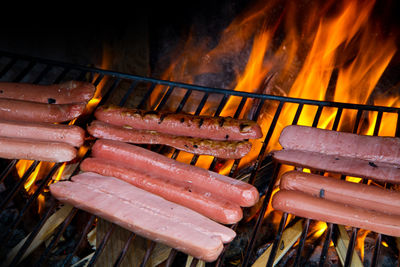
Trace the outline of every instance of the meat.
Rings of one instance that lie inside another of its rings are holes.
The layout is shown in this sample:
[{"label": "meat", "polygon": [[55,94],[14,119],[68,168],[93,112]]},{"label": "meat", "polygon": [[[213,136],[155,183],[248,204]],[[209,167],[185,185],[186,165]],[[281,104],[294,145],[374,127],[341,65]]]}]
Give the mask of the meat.
[{"label": "meat", "polygon": [[33,122],[49,122],[51,123],[68,121],[74,119],[82,114],[85,108],[86,103],[67,104],[58,104],[60,105],[39,103],[19,100],[4,99],[0,98],[0,119]]},{"label": "meat", "polygon": [[75,125],[71,125],[55,124],[38,122],[34,123],[32,122],[10,121],[0,119],[0,136],[4,137],[21,138],[25,138],[53,142],[61,142],[69,144],[73,146],[78,147],[82,145],[84,141],[85,137],[85,131],[80,127]]},{"label": "meat", "polygon": [[102,176],[94,173],[83,173],[72,177],[72,181],[64,181],[50,185],[50,190],[54,197],[64,202],[103,218],[146,238],[159,242],[207,262],[215,261],[223,250],[223,244],[232,241],[236,234],[232,229],[217,223],[189,209],[171,202],[113,177]]},{"label": "meat", "polygon": [[400,216],[361,208],[355,206],[347,205],[333,201],[312,196],[303,192],[288,190],[280,190],[275,193],[272,199],[272,207],[277,210],[290,213],[296,216],[337,224],[346,225],[364,229],[392,236],[400,236]]},{"label": "meat", "polygon": [[297,171],[290,171],[283,174],[280,181],[280,190],[293,190],[303,192],[313,196],[353,206],[357,206],[366,209],[370,209],[391,214],[400,215],[400,192],[382,188],[376,186],[350,182],[330,177]]},{"label": "meat", "polygon": [[290,125],[283,129],[279,138],[279,141],[283,148],[288,149],[323,153],[330,155],[338,155],[346,157],[357,158],[377,163],[378,162],[382,162],[400,165],[400,138],[392,137],[370,136],[360,135],[344,132],[340,132],[304,126]]},{"label": "meat", "polygon": [[95,90],[95,86],[91,83],[79,81],[69,81],[58,84],[46,85],[39,85],[27,83],[0,82],[0,98],[20,100],[52,104],[65,104],[87,102],[94,96]]},{"label": "meat", "polygon": [[141,130],[135,129],[129,126],[117,126],[97,120],[94,120],[87,128],[88,132],[94,137],[114,140],[137,144],[164,144],[190,153],[202,155],[209,155],[224,159],[236,159],[245,156],[251,149],[252,144],[248,141],[236,141],[214,140],[173,135],[147,130]]},{"label": "meat", "polygon": [[320,153],[297,150],[284,149],[277,151],[272,151],[271,153],[274,159],[280,163],[292,165],[299,167],[310,168],[310,169],[323,171],[370,179],[378,181],[391,183],[400,184],[400,168],[396,165],[384,163],[377,163],[365,160],[340,156],[330,155]]},{"label": "meat", "polygon": [[115,177],[142,189],[160,196],[168,200],[184,206],[196,211],[205,216],[223,224],[233,224],[241,220],[243,214],[240,206],[224,199],[214,194],[197,187],[187,181],[178,181],[159,175],[157,176],[145,170],[138,171],[130,168],[128,164],[123,164],[117,161],[107,159],[95,158],[86,158],[80,165],[81,170],[85,172],[92,172],[107,176]]},{"label": "meat", "polygon": [[0,158],[15,159],[38,160],[42,161],[57,162],[62,162],[69,161],[75,158],[77,154],[77,150],[71,145],[65,143],[44,141],[40,141],[32,139],[18,138],[0,137]]},{"label": "meat", "polygon": [[179,114],[162,111],[150,111],[112,106],[102,106],[97,109],[95,113],[95,119],[119,126],[129,126],[136,129],[157,131],[157,132],[175,135],[187,136],[207,139],[220,140],[233,140],[256,139],[262,137],[262,132],[260,127],[256,122],[248,120],[239,120],[228,117],[199,116],[187,114]]},{"label": "meat", "polygon": [[116,160],[126,164],[129,164],[131,168],[138,170],[147,170],[157,175],[167,176],[177,181],[185,182],[189,182],[196,186],[212,193],[218,195],[243,207],[253,206],[259,200],[259,194],[256,188],[248,183],[225,176],[205,169],[180,162],[172,159],[165,156],[134,145],[112,140],[98,139],[93,146],[91,152],[93,157],[102,158],[108,160]]}]

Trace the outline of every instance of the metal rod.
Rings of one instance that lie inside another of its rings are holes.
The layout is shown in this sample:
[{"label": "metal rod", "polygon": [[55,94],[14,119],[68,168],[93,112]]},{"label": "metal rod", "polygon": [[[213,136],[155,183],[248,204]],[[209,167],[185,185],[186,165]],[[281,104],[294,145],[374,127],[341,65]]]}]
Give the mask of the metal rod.
[{"label": "metal rod", "polygon": [[300,266],[302,262],[301,261],[301,255],[304,247],[305,241],[307,237],[308,232],[310,223],[310,219],[306,218],[304,224],[302,234],[301,234],[298,247],[294,264],[294,266]]},{"label": "metal rod", "polygon": [[266,266],[269,267],[273,266],[275,259],[277,251],[283,232],[287,219],[288,214],[285,211],[282,215],[279,226],[278,231],[273,242],[271,250]]},{"label": "metal rod", "polygon": [[113,267],[117,267],[121,264],[125,257],[127,252],[128,252],[129,248],[132,243],[132,242],[136,236],[136,234],[132,232],[131,233],[128,238],[128,239],[125,244],[123,249],[122,250],[113,266]]},{"label": "metal rod", "polygon": [[333,225],[332,223],[328,223],[328,226],[326,235],[322,250],[321,252],[319,264],[319,267],[323,267],[326,260],[329,247],[331,242],[333,230]]},{"label": "metal rod", "polygon": [[36,62],[32,61],[30,61],[28,65],[23,69],[19,75],[14,78],[13,82],[17,82],[21,81],[34,66],[35,66]]},{"label": "metal rod", "polygon": [[155,110],[161,110],[166,103],[168,101],[169,97],[174,89],[175,88],[174,86],[170,86],[167,90],[163,97],[162,98],[160,102],[156,107],[150,109]]},{"label": "metal rod", "polygon": [[137,87],[138,81],[133,81],[124,95],[119,104],[119,106],[124,106],[128,99],[134,91],[135,88]]},{"label": "metal rod", "polygon": [[152,83],[149,88],[146,92],[140,103],[139,103],[137,108],[140,109],[144,109],[145,107],[146,102],[152,93],[155,88],[156,84],[154,83]]},{"label": "metal rod", "polygon": [[318,108],[315,116],[313,122],[312,127],[317,127],[320,117],[322,112],[323,106],[318,106]]},{"label": "metal rod", "polygon": [[371,261],[371,267],[378,266],[378,262],[380,251],[382,239],[382,235],[378,233],[378,235],[375,244],[374,250]]},{"label": "metal rod", "polygon": [[67,227],[70,223],[74,217],[78,210],[77,208],[73,208],[70,212],[69,214],[64,220],[61,226],[55,234],[49,245],[47,246],[45,250],[41,255],[41,256],[37,262],[36,262],[35,266],[42,266],[45,264],[50,253],[53,248],[58,242],[62,235],[65,231]]},{"label": "metal rod", "polygon": [[13,169],[18,160],[16,159],[15,159],[11,161],[10,162],[7,166],[2,172],[0,175],[0,183],[3,183],[6,178],[10,173]]},{"label": "metal rod", "polygon": [[80,239],[79,240],[76,244],[72,252],[68,254],[63,263],[62,262],[62,266],[68,266],[70,261],[72,260],[73,254],[74,256],[77,252],[82,243],[86,240],[86,237],[89,231],[93,225],[96,216],[92,214],[89,219],[85,226],[85,227],[80,235]]},{"label": "metal rod", "polygon": [[38,234],[42,227],[45,223],[52,213],[56,206],[56,202],[54,201],[53,200],[50,207],[33,230],[29,235],[27,239],[17,253],[11,263],[10,266],[16,266],[17,264],[20,260],[33,241],[37,234]]},{"label": "metal rod", "polygon": [[145,267],[149,259],[154,248],[156,243],[153,241],[151,241],[148,248],[147,249],[142,261],[140,265],[140,267]]},{"label": "metal rod", "polygon": [[294,118],[292,122],[292,125],[297,125],[298,123],[299,118],[301,114],[302,110],[304,106],[303,104],[299,104],[295,114]]},{"label": "metal rod", "polygon": [[33,172],[35,170],[39,163],[38,161],[34,161],[30,166],[23,176],[16,184],[6,197],[3,200],[0,205],[0,213],[4,210],[6,206],[13,198],[19,190],[23,185],[27,179]]},{"label": "metal rod", "polygon": [[344,267],[351,266],[352,257],[354,252],[354,249],[356,241],[358,229],[354,227],[352,231],[352,232],[348,246],[346,254],[345,262],[344,263]]},{"label": "metal rod", "polygon": [[101,242],[97,248],[94,254],[91,258],[87,266],[94,266],[99,256],[100,256],[104,249],[115,228],[115,224],[111,224],[108,231],[103,238]]},{"label": "metal rod", "polygon": [[338,127],[340,120],[343,110],[343,108],[338,108],[335,118],[332,128],[332,130],[336,131]]},{"label": "metal rod", "polygon": [[187,90],[183,98],[179,104],[176,110],[174,111],[177,113],[181,112],[188,99],[192,92],[192,90]]}]

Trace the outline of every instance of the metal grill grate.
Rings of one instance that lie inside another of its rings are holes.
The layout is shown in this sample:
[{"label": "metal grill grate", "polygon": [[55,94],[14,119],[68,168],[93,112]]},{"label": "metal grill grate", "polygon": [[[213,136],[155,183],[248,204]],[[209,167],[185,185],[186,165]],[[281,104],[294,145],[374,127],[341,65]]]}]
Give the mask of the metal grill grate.
[{"label": "metal grill grate", "polygon": [[[354,114],[351,118],[351,131],[358,133],[366,121],[374,124],[373,135],[378,135],[386,119],[395,117],[396,122],[393,126],[393,135],[400,136],[400,109],[397,108],[310,100],[268,95],[264,95],[191,85],[137,76],[89,67],[79,66],[64,63],[1,52],[0,57],[0,81],[27,82],[39,84],[56,83],[71,79],[88,81],[101,88],[101,100],[98,105],[111,101],[121,106],[131,106],[155,110],[168,109],[178,112],[190,110],[194,114],[208,113],[218,117],[231,99],[236,98],[234,106],[230,108],[233,117],[246,117],[255,121],[268,114],[268,124],[263,128],[265,135],[256,156],[247,170],[246,177],[250,183],[257,184],[263,198],[262,204],[257,215],[252,221],[253,226],[251,230],[249,242],[244,249],[241,265],[248,266],[254,259],[255,246],[260,237],[260,228],[271,197],[274,184],[281,165],[272,165],[268,155],[269,149],[282,127],[289,124],[298,124],[305,113],[312,113],[309,127],[318,127],[325,118],[325,111],[335,111],[330,128],[337,131],[348,117],[343,114]],[[36,191],[27,197],[25,203],[16,216],[9,222],[5,232],[0,235],[1,250],[8,251],[14,248],[15,252],[9,262],[11,266],[15,266],[30,247],[45,223],[57,209],[59,203],[50,196],[46,199],[45,209],[40,218],[30,218],[29,211],[59,170],[63,164],[54,164],[41,180],[36,182]],[[38,168],[39,162],[34,161],[24,173],[21,179],[1,193],[0,214],[23,192],[23,185],[30,175]],[[37,261],[34,265],[38,266],[45,265],[52,250],[58,243],[65,232],[67,227],[75,217],[83,212],[74,208],[68,214],[55,232]],[[94,215],[86,214],[85,221],[73,247],[69,249],[61,266],[68,266],[94,224],[96,219]],[[13,232],[25,219],[34,221],[29,233],[16,250],[10,243],[14,237]],[[285,213],[281,219],[273,243],[268,266],[272,266],[288,217]],[[306,219],[304,223],[303,231],[298,243],[295,265],[303,264],[305,260],[303,248],[311,220]],[[327,250],[337,227],[329,223],[320,257],[320,267],[324,264],[327,254]],[[112,225],[90,259],[87,266],[93,266],[104,249],[114,229]],[[0,175],[0,183],[6,183],[15,168],[17,160],[6,161]],[[344,265],[350,266],[358,229],[354,229],[350,238]],[[114,266],[120,266],[135,235],[131,233]],[[240,160],[235,160],[231,165],[227,175],[233,177],[240,175]],[[371,265],[377,266],[382,236],[378,235]],[[217,170],[225,161],[213,157],[209,170]],[[78,119],[76,124],[84,126],[93,119],[91,114]],[[172,250],[165,265],[172,265],[178,252]],[[281,115],[291,108],[296,109],[291,118],[283,120]],[[143,267],[153,250],[150,245],[142,262]],[[224,254],[212,265],[219,266],[225,265]],[[68,176],[77,174],[81,158],[74,163],[75,169]],[[165,148],[161,146],[150,146],[152,150],[162,153]],[[189,163],[195,165],[201,156],[193,155]],[[170,156],[176,160],[181,152],[175,149]],[[242,114],[246,104],[251,107]],[[192,265],[196,264],[198,260],[193,260]],[[226,251],[231,248],[228,244]]]}]

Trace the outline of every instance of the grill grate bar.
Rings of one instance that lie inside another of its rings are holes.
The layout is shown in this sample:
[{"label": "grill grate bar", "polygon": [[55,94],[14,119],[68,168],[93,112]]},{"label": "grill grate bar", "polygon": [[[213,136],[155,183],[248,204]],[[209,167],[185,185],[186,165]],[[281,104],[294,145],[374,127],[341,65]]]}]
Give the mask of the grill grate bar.
[{"label": "grill grate bar", "polygon": [[0,205],[0,213],[3,212],[7,205],[13,198],[16,195],[23,185],[28,178],[33,172],[38,165],[39,163],[38,161],[34,161],[30,166],[23,176],[4,199],[3,200]]},{"label": "grill grate bar", "polygon": [[[0,76],[9,75],[8,71],[14,70],[19,60],[25,61],[25,64],[13,80],[18,81],[26,79],[32,70],[38,67],[39,63],[43,66],[33,83],[40,83],[50,76],[55,76],[54,82],[60,82],[65,79],[69,79],[77,72],[77,80],[90,80],[94,85],[105,84],[102,88],[103,95],[98,105],[105,103],[119,86],[122,81],[130,81],[130,86],[119,103],[120,107],[126,104],[129,97],[137,91],[139,83],[145,83],[146,91],[137,108],[144,108],[150,98],[155,91],[156,85],[165,86],[166,91],[159,101],[153,108],[159,110],[165,107],[176,88],[186,90],[175,111],[181,113],[193,91],[204,93],[195,111],[196,116],[200,114],[211,96],[222,96],[214,116],[220,115],[231,97],[240,97],[240,101],[233,116],[239,118],[247,102],[252,101],[253,106],[250,113],[253,120],[257,120],[266,103],[279,102],[258,155],[253,165],[253,169],[250,174],[250,183],[254,183],[256,179],[263,179],[258,174],[263,163],[268,145],[276,131],[276,126],[280,124],[280,114],[284,105],[298,105],[292,124],[298,124],[304,107],[317,107],[312,123],[313,128],[317,126],[326,107],[337,109],[332,128],[334,130],[338,129],[343,113],[348,110],[358,111],[356,117],[353,128],[354,133],[358,132],[360,125],[364,126],[365,116],[377,111],[374,131],[374,135],[378,135],[381,124],[384,119],[384,113],[395,113],[398,117],[396,127],[396,136],[400,136],[400,109],[398,108],[310,100],[258,94],[192,85],[154,79],[110,71],[56,62],[28,57],[11,55],[5,52],[2,56],[10,59],[1,70]],[[274,169],[271,180],[266,188],[261,194],[264,198],[259,215],[255,220],[250,239],[244,257],[243,266],[247,266],[250,262],[259,230],[272,195],[273,185],[281,166],[277,164]],[[320,267],[326,260],[329,246],[335,228],[333,224],[328,224],[320,258]],[[288,214],[284,214],[281,220],[278,233],[272,244],[272,252],[269,261],[269,267],[273,263],[281,236],[287,220]],[[70,254],[65,258],[64,265],[68,264],[84,240],[96,217],[92,215],[81,234],[78,243]],[[89,265],[93,265],[101,253],[113,231],[113,223],[109,230],[91,259]],[[303,252],[308,230],[303,230],[303,234],[300,238],[301,245],[297,248],[296,262],[301,265],[304,259]],[[120,265],[135,235],[133,232],[116,260],[114,266]],[[62,227],[54,237],[48,250],[38,262],[46,261],[52,248],[58,243],[57,237],[61,236],[64,231]],[[5,180],[14,168],[17,161],[15,160],[9,163],[0,175],[0,182]],[[23,214],[42,191],[42,188],[33,194],[18,219],[18,224],[21,220]],[[373,257],[373,262],[377,263],[379,256],[381,235],[378,235]],[[166,266],[172,265],[177,254],[177,250],[171,250]],[[235,160],[228,175],[233,177],[240,160]],[[29,238],[35,238],[30,236],[23,246],[24,250],[18,252],[21,257],[30,245]],[[14,194],[20,189],[18,185],[12,188],[8,198],[12,200]],[[40,230],[46,219],[37,224],[31,234]],[[218,159],[214,158],[209,168],[213,170],[218,164]],[[48,174],[40,185],[45,185],[53,175]],[[354,243],[347,249],[347,254],[354,252]],[[180,151],[175,149],[171,158],[176,159]],[[190,164],[196,164],[199,156],[194,155]],[[49,208],[43,216],[48,217],[52,212]],[[216,263],[221,266],[224,253]],[[56,74],[52,73],[53,67],[61,70]],[[26,179],[31,175],[26,172],[21,180]],[[163,152],[163,147],[154,147],[159,152]],[[306,220],[307,228],[312,220]],[[357,238],[357,231],[352,237]],[[151,254],[151,247],[146,251]],[[80,162],[74,172],[78,171]],[[193,265],[198,261],[194,258]],[[54,172],[59,168],[53,168]],[[15,257],[13,263],[17,262]]]},{"label": "grill grate bar", "polygon": [[302,257],[301,256],[302,252],[304,248],[305,241],[307,237],[308,232],[310,223],[310,219],[306,218],[304,222],[303,230],[301,235],[300,240],[298,247],[296,256],[294,266],[300,266]]}]

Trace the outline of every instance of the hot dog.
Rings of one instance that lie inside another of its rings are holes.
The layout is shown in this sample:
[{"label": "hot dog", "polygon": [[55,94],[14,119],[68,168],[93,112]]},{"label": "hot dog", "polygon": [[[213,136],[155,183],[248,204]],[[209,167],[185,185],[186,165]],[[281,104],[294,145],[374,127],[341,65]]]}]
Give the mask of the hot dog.
[{"label": "hot dog", "polygon": [[0,137],[0,158],[15,159],[37,160],[41,161],[56,162],[63,162],[70,161],[75,158],[77,154],[77,150],[72,146],[68,144],[64,143],[56,142],[40,141],[32,139]]},{"label": "hot dog", "polygon": [[37,140],[56,142],[61,142],[69,144],[73,146],[78,147],[82,145],[84,141],[85,135],[85,131],[81,127],[74,125],[52,124],[51,123],[31,122],[9,121],[0,119],[0,136],[4,137],[23,138],[29,138]]},{"label": "hot dog", "polygon": [[92,173],[83,173],[72,177],[72,182],[68,181],[60,182],[50,185],[50,192],[59,200],[94,214],[119,225],[142,236],[171,247],[205,261],[215,261],[223,249],[223,244],[232,241],[236,234],[233,230],[217,223],[189,209],[171,202],[113,177],[107,177]]},{"label": "hot dog", "polygon": [[143,148],[130,144],[112,140],[98,139],[94,144],[91,151],[93,157],[106,159],[117,160],[126,164],[129,164],[131,168],[139,170],[147,170],[157,175],[167,176],[177,181],[188,181],[194,185],[212,193],[218,195],[243,207],[252,206],[259,200],[259,193],[255,187],[245,182],[238,180],[195,166],[183,163]]},{"label": "hot dog", "polygon": [[274,159],[279,162],[285,164],[292,165],[299,167],[309,168],[315,170],[323,171],[370,179],[377,181],[400,184],[400,169],[398,165],[375,162],[353,158],[331,155],[320,153],[296,150],[284,149],[277,151],[272,151],[271,154]]},{"label": "hot dog", "polygon": [[187,136],[207,139],[220,140],[233,140],[256,139],[262,137],[262,132],[260,127],[256,122],[248,120],[239,120],[228,117],[199,116],[188,114],[179,114],[163,111],[147,111],[136,109],[126,108],[114,106],[102,106],[97,109],[95,113],[95,119],[119,126],[126,125],[136,129],[147,130],[151,130],[167,134]]},{"label": "hot dog", "polygon": [[290,213],[296,216],[337,224],[345,225],[364,229],[392,236],[400,236],[400,216],[362,208],[348,205],[312,196],[303,192],[288,190],[280,190],[275,193],[272,199],[272,207],[277,210]]},{"label": "hot dog", "polygon": [[85,108],[86,103],[69,104],[47,104],[25,101],[21,100],[1,99],[0,97],[0,119],[11,120],[25,121],[32,122],[51,122],[51,123],[68,121],[74,119],[82,114]]},{"label": "hot dog", "polygon": [[279,138],[279,142],[284,149],[301,150],[316,152],[332,155],[339,155],[347,157],[357,158],[375,162],[383,162],[400,165],[400,138],[392,137],[371,136],[359,135],[346,132],[340,132],[304,126],[290,125],[283,129]]},{"label": "hot dog", "polygon": [[224,141],[178,136],[146,130],[138,130],[128,126],[118,126],[107,123],[101,121],[95,120],[87,127],[88,132],[93,136],[97,138],[101,138],[137,144],[164,144],[190,153],[202,155],[209,155],[225,159],[236,159],[245,156],[251,149],[251,142],[247,141]]},{"label": "hot dog", "polygon": [[128,165],[112,160],[106,160],[99,158],[87,158],[81,162],[80,169],[85,172],[92,172],[107,176],[115,177],[142,189],[165,198],[165,199],[184,206],[196,211],[205,216],[223,224],[233,224],[241,220],[243,214],[240,206],[202,189],[197,187],[186,181],[176,181],[167,177],[153,175],[143,169],[141,172],[131,169]]},{"label": "hot dog", "polygon": [[400,192],[381,188],[376,186],[350,182],[331,177],[327,177],[320,175],[312,174],[299,171],[290,171],[283,174],[280,181],[280,190],[294,190],[303,192],[313,196],[322,198],[336,202],[387,213],[392,214],[400,215]]},{"label": "hot dog", "polygon": [[46,85],[40,85],[24,83],[0,82],[0,98],[30,101],[51,104],[65,104],[87,102],[94,96],[95,90],[95,86],[91,83],[79,81],[69,81],[58,84]]}]

